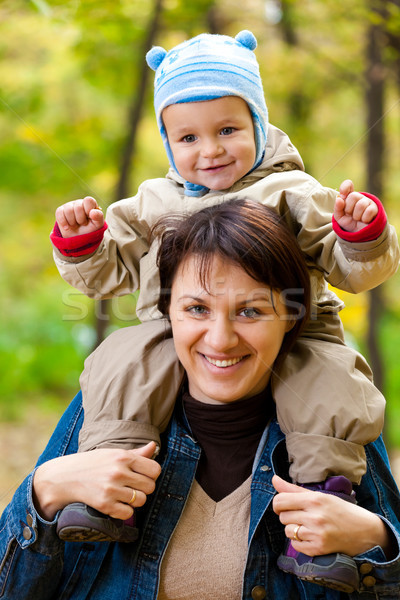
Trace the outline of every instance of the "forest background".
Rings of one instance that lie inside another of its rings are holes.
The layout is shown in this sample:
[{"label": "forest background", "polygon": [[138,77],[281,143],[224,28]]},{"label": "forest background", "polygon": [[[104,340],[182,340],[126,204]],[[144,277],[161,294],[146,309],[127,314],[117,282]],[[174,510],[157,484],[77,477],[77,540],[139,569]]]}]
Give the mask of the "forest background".
[{"label": "forest background", "polygon": [[[168,48],[203,31],[233,35],[248,28],[258,37],[258,55],[271,122],[288,133],[302,155],[307,170],[324,185],[337,188],[343,179],[352,178],[357,189],[373,192],[382,198],[391,223],[399,230],[400,82],[400,0],[385,1],[287,0],[65,0],[0,0],[0,321],[0,449],[8,471],[0,474],[0,507],[7,499],[23,473],[29,471],[50,429],[78,388],[78,380],[85,358],[102,337],[116,328],[135,323],[135,296],[94,303],[63,283],[54,265],[49,237],[57,205],[92,194],[103,208],[120,198],[134,195],[141,180],[165,175],[168,165],[154,117],[152,102],[153,75],[143,58],[152,44]],[[376,381],[387,397],[385,440],[393,454],[400,445],[400,280],[398,275],[372,292],[354,296],[338,292],[347,305],[342,314],[348,342],[365,354],[373,365]]]}]

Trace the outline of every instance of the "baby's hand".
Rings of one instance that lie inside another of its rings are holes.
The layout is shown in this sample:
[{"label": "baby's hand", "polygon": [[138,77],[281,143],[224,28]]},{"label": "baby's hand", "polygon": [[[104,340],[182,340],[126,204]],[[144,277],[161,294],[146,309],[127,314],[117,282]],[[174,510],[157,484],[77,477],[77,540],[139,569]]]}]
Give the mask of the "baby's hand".
[{"label": "baby's hand", "polygon": [[339,189],[339,194],[336,199],[334,210],[334,216],[337,222],[342,229],[349,232],[355,232],[359,231],[368,225],[376,216],[378,212],[378,208],[374,201],[359,193],[354,191],[354,186],[352,180],[345,180],[341,185]]},{"label": "baby's hand", "polygon": [[57,208],[55,215],[62,237],[67,238],[79,235],[90,233],[102,228],[104,224],[104,216],[101,209],[94,198],[90,197],[86,197],[82,200],[77,200],[69,202]]}]

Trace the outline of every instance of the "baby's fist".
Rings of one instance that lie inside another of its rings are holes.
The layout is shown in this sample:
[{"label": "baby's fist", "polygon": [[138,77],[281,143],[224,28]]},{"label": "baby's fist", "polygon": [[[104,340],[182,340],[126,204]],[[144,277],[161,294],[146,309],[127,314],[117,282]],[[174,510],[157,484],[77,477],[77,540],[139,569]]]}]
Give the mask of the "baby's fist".
[{"label": "baby's fist", "polygon": [[94,198],[90,197],[86,197],[83,199],[69,202],[57,208],[55,215],[62,237],[67,238],[94,232],[103,227],[104,223],[104,216],[101,209]]},{"label": "baby's fist", "polygon": [[355,232],[359,231],[371,223],[378,213],[378,207],[374,201],[358,192],[354,191],[354,186],[352,180],[345,180],[340,187],[340,193],[336,198],[334,210],[334,218],[342,229],[349,232]]}]

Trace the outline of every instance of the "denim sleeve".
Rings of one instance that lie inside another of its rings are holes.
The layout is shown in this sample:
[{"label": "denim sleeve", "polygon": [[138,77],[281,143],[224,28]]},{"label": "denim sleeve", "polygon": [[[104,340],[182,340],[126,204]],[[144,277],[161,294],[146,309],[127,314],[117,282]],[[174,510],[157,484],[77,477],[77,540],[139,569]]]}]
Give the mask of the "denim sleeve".
[{"label": "denim sleeve", "polygon": [[[62,572],[63,566],[64,543],[56,535],[55,526],[56,518],[51,522],[44,521],[38,514],[33,503],[32,492],[33,471],[22,483],[16,491],[10,503],[6,508],[0,520],[0,597],[9,600],[27,598],[31,600],[52,598]],[[37,466],[53,458],[76,452],[78,447],[78,437],[83,418],[80,392],[70,404],[58,424],[46,448],[38,460]]]},{"label": "denim sleeve", "polygon": [[361,484],[355,488],[358,502],[362,506],[379,515],[386,524],[391,535],[392,540],[392,553],[389,561],[380,547],[376,547],[362,554],[355,557],[360,575],[360,588],[358,598],[381,598],[387,600],[400,599],[400,493],[390,471],[386,450],[381,437],[373,443],[366,446],[367,464],[367,471],[362,480]]}]

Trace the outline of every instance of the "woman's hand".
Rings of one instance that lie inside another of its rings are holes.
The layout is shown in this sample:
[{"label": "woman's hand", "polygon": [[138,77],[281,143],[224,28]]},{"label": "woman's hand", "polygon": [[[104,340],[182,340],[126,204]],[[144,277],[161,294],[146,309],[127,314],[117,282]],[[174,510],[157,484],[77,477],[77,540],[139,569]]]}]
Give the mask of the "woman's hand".
[{"label": "woman's hand", "polygon": [[[151,458],[157,446],[153,441],[142,448],[133,450],[100,449],[56,458],[45,463],[36,470],[33,483],[34,500],[36,508],[43,518],[50,521],[60,509],[73,502],[82,502],[110,516],[125,520],[132,516],[132,506],[137,507],[144,505],[147,495],[155,490],[155,482],[161,471],[160,465]],[[130,504],[134,489],[136,494],[134,504]]]},{"label": "woman's hand", "polygon": [[[361,507],[329,494],[307,490],[299,486],[289,483],[275,475],[272,482],[278,494],[273,501],[273,509],[279,516],[280,520],[285,526],[285,535],[291,539],[295,550],[310,556],[322,555],[339,552],[354,556],[364,552],[376,546],[382,547],[388,557],[390,553],[390,536],[385,524],[377,515]],[[297,530],[297,536],[301,541],[293,540],[296,525],[301,525]]]}]

